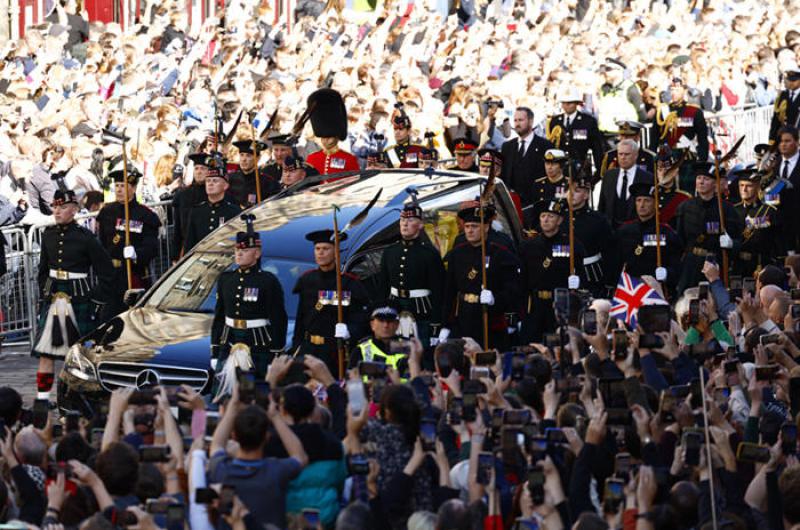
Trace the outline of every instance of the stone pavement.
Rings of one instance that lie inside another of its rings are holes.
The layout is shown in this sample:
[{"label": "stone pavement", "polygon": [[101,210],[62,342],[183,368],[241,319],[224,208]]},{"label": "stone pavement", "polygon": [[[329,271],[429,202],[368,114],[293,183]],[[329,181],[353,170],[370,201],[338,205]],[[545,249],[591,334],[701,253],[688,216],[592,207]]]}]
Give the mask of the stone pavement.
[{"label": "stone pavement", "polygon": [[[29,356],[29,345],[3,345],[0,351],[0,386],[10,386],[16,389],[22,396],[26,407],[31,406],[36,395],[36,371],[39,361]],[[56,369],[58,372],[61,363],[57,363]]]}]

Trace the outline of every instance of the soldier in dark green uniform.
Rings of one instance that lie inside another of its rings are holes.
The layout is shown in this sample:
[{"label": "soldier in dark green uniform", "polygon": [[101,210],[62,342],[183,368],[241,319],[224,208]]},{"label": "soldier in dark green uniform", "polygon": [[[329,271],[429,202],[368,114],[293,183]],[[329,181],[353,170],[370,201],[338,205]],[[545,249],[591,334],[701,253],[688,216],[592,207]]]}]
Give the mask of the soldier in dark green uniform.
[{"label": "soldier in dark green uniform", "polygon": [[[37,377],[38,399],[47,399],[54,380],[54,361],[65,357],[68,350],[79,338],[92,330],[99,322],[96,318],[100,306],[108,301],[108,297],[113,291],[111,284],[113,272],[110,257],[92,232],[76,223],[74,218],[79,209],[78,201],[73,191],[66,189],[62,187],[56,191],[51,205],[56,225],[46,228],[42,234],[38,278],[41,308],[37,336],[33,342],[32,355],[39,358]],[[95,288],[90,287],[89,280],[90,268],[97,281]]]},{"label": "soldier in dark green uniform", "polygon": [[264,172],[270,180],[277,182],[281,181],[285,166],[284,161],[295,153],[293,148],[294,142],[290,135],[286,134],[273,133],[268,136],[268,143],[272,151],[272,159],[264,166]]},{"label": "soldier in dark green uniform", "polygon": [[[355,275],[342,271],[342,295],[343,323],[338,324],[336,272],[335,256],[332,230],[320,230],[306,234],[306,239],[314,244],[314,258],[318,268],[307,270],[297,281],[292,292],[299,296],[292,345],[293,349],[300,348],[300,354],[309,354],[325,361],[332,373],[338,373],[338,351],[337,339],[346,341],[352,338],[358,340],[368,334],[368,316],[369,296],[365,288]],[[340,241],[346,240],[348,234],[340,234]]]},{"label": "soldier in dark green uniform", "polygon": [[208,199],[192,209],[188,221],[188,228],[183,253],[187,252],[214,230],[226,222],[232,219],[241,212],[241,207],[226,197],[226,192],[229,186],[227,174],[224,165],[224,161],[218,158],[216,162],[208,162],[209,168],[205,180],[205,186]]},{"label": "soldier in dark green uniform", "polygon": [[699,281],[703,280],[702,269],[705,260],[709,259],[722,266],[721,248],[729,250],[729,264],[742,244],[743,219],[731,204],[723,200],[726,234],[721,229],[720,219],[713,165],[707,162],[696,162],[693,167],[696,176],[695,181],[696,197],[684,202],[677,209],[677,232],[684,245],[684,256],[680,278],[677,288],[679,294],[689,287],[695,286]]},{"label": "soldier in dark green uniform", "polygon": [[[135,193],[140,175],[132,166],[127,173],[128,181],[126,185],[123,171],[119,170],[111,172],[108,177],[114,181],[116,201],[104,205],[96,217],[100,242],[110,255],[115,271],[111,296],[104,310],[104,321],[126,310],[125,298],[128,283],[126,259],[131,261],[131,272],[130,285],[132,290],[138,291],[147,289],[151,286],[150,262],[158,256],[159,248],[158,234],[161,222],[157,214],[137,201]],[[130,244],[126,246],[125,235],[126,216],[125,211],[126,186],[128,199]]]},{"label": "soldier in dark green uniform", "polygon": [[193,163],[192,182],[190,186],[181,189],[176,192],[172,202],[174,225],[171,254],[173,261],[177,261],[183,248],[188,227],[188,219],[192,208],[207,200],[207,196],[205,188],[205,178],[208,171],[207,162],[214,159],[214,155],[201,152],[190,155],[189,158]]},{"label": "soldier in dark green uniform", "polygon": [[261,241],[259,233],[253,230],[253,214],[243,214],[242,219],[247,225],[247,231],[237,233],[235,255],[236,269],[221,273],[217,283],[217,300],[211,332],[212,357],[215,361],[215,369],[221,374],[218,395],[229,393],[236,375],[236,368],[255,371],[257,377],[263,379],[269,365],[277,352],[285,346],[288,321],[282,287],[276,276],[260,269]]},{"label": "soldier in dark green uniform", "polygon": [[[540,202],[558,200],[566,198],[568,187],[568,179],[564,172],[568,160],[565,152],[559,149],[548,149],[544,156],[545,176],[534,180],[533,186],[534,192],[534,204]],[[537,226],[536,219],[532,226]]]},{"label": "soldier in dark green uniform", "polygon": [[623,268],[629,274],[639,277],[646,275],[654,276],[658,280],[666,283],[670,291],[674,290],[679,278],[682,249],[681,241],[676,232],[666,223],[660,221],[659,232],[661,247],[661,270],[657,265],[657,242],[655,226],[655,206],[654,187],[652,183],[634,182],[629,190],[635,206],[636,218],[625,223],[618,228],[616,236],[617,244],[617,251],[614,255],[619,258],[614,269],[614,277],[617,278]]},{"label": "soldier in dark green uniform", "polygon": [[583,270],[582,277],[586,280],[583,288],[587,289],[596,297],[606,297],[608,293],[608,287],[616,284],[616,278],[607,273],[609,261],[612,257],[614,231],[605,215],[592,209],[588,203],[592,187],[591,181],[588,175],[578,175],[574,180],[572,195],[574,237],[582,244],[585,254],[582,264],[576,261],[576,268],[582,266]]},{"label": "soldier in dark green uniform", "polygon": [[[532,239],[524,241],[520,248],[521,272],[522,280],[520,288],[525,298],[526,314],[522,321],[521,335],[523,343],[541,342],[543,334],[554,332],[558,326],[553,306],[553,295],[556,288],[577,288],[582,274],[581,267],[585,254],[579,241],[575,241],[575,248],[571,249],[568,235],[564,231],[567,225],[563,220],[568,214],[566,201],[552,200],[539,203],[535,208],[542,231]],[[570,252],[574,252],[575,274],[578,278],[570,278]]]},{"label": "soldier in dark green uniform", "polygon": [[440,254],[424,233],[423,211],[418,205],[410,203],[405,205],[401,213],[399,222],[400,240],[386,248],[382,254],[380,268],[380,297],[389,299],[400,309],[402,334],[407,338],[412,335],[418,337],[425,348],[429,345],[431,335],[441,324],[441,308],[445,274],[444,267]]},{"label": "soldier in dark green uniform", "polygon": [[[255,153],[252,140],[244,140],[233,143],[239,151],[239,170],[232,173],[229,177],[230,189],[229,193],[240,206],[246,209],[258,203],[258,191],[256,185],[256,164]],[[260,184],[261,201],[280,190],[279,181],[271,178],[267,171],[259,169],[258,175]],[[266,144],[257,141],[257,146],[259,154],[267,148]]]},{"label": "soldier in dark green uniform", "polygon": [[[446,340],[452,331],[457,337],[471,337],[483,344],[483,306],[487,306],[489,317],[489,344],[499,348],[505,347],[508,338],[506,314],[516,310],[516,293],[519,277],[518,260],[510,249],[488,238],[489,223],[495,212],[492,205],[484,206],[483,225],[479,206],[470,205],[458,212],[464,224],[465,241],[456,245],[445,258],[447,269],[445,280],[443,308],[443,327],[439,334],[439,340]],[[487,289],[482,289],[481,229],[486,240]]]},{"label": "soldier in dark green uniform", "polygon": [[744,220],[744,228],[742,238],[742,244],[733,268],[736,274],[744,276],[752,276],[765,266],[769,264],[775,264],[775,258],[784,254],[782,243],[783,239],[777,209],[763,202],[760,197],[761,187],[761,177],[755,167],[746,167],[736,172],[739,194],[742,200],[733,207]]}]

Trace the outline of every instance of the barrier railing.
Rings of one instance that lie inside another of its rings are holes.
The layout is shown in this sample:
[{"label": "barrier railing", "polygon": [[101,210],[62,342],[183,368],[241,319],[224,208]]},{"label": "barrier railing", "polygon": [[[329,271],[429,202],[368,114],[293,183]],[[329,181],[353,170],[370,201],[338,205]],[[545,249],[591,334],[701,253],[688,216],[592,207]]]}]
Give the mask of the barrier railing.
[{"label": "barrier railing", "polygon": [[[0,235],[6,238],[6,261],[8,273],[0,277],[0,336],[7,342],[27,342],[36,332],[39,296],[37,278],[42,234],[47,227],[56,223],[34,226],[12,225],[0,230]],[[164,201],[148,205],[158,216],[162,224],[159,234],[159,254],[151,264],[151,277],[157,278],[168,270],[177,254],[172,247],[172,236],[174,228],[170,211],[171,201]],[[76,222],[90,228],[93,219],[98,214],[93,213],[76,216]]]}]

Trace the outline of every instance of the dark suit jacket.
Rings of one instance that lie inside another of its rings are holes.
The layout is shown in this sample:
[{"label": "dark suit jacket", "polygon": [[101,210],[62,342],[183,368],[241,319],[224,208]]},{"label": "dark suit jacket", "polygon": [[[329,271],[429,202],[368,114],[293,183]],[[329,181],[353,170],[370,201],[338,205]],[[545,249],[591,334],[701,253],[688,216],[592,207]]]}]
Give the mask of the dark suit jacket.
[{"label": "dark suit jacket", "polygon": [[[624,219],[614,219],[614,215],[617,203],[620,199],[617,195],[617,182],[620,177],[620,168],[615,168],[606,172],[603,176],[597,210],[605,214],[615,229],[624,222],[632,218],[635,212],[634,207],[634,202],[628,195],[627,204],[625,208],[626,215]],[[653,177],[652,173],[645,171],[635,165],[629,172],[628,177],[629,181],[629,185],[635,182],[653,182]],[[635,173],[631,174],[634,169]]]},{"label": "dark suit jacket", "polygon": [[[784,230],[785,242],[785,248],[788,250],[800,251],[800,208],[797,207],[800,202],[800,159],[792,171],[789,175],[789,180],[793,187],[790,189],[784,188],[780,193],[780,203],[777,207],[779,217],[783,226],[789,230]],[[777,172],[779,178],[782,174],[783,160],[781,157]]]},{"label": "dark suit jacket", "polygon": [[552,144],[544,138],[534,135],[532,140],[523,158],[519,158],[519,139],[517,138],[507,141],[503,144],[501,150],[504,160],[501,178],[511,189],[519,194],[523,208],[532,204],[533,198],[533,181],[544,175],[544,155],[547,150],[553,148]]}]

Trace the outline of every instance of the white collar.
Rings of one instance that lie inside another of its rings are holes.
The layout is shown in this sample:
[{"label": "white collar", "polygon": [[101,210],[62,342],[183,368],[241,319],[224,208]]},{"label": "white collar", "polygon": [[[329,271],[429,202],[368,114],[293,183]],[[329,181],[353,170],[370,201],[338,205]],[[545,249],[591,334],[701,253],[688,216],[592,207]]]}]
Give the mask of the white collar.
[{"label": "white collar", "polygon": [[788,162],[793,166],[798,162],[798,158],[800,158],[800,150],[798,150],[793,156],[787,159],[788,158],[783,158],[780,165],[784,165],[787,161]]}]

